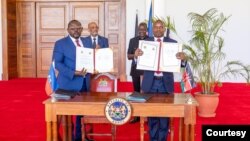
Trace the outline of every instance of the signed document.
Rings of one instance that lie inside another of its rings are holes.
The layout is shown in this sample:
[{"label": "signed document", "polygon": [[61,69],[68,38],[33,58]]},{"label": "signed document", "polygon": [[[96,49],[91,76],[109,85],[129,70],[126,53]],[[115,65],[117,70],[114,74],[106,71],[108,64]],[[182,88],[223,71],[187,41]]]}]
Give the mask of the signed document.
[{"label": "signed document", "polygon": [[180,72],[181,60],[176,58],[176,55],[177,53],[182,51],[182,44],[176,43],[172,43],[164,42],[163,41],[161,50],[160,69],[158,70],[162,71],[171,72]]},{"label": "signed document", "polygon": [[96,50],[90,48],[78,47],[76,49],[76,70],[80,71],[84,68],[88,70],[86,71],[89,73],[93,73],[95,70],[99,72],[99,73],[106,72],[113,72],[114,68],[113,67],[113,50],[109,48],[96,49]]},{"label": "signed document", "polygon": [[139,48],[143,51],[143,55],[138,57],[137,68],[138,69],[142,70],[146,70],[157,71],[158,67],[159,69],[159,71],[168,72],[180,72],[180,70],[181,60],[177,59],[176,56],[177,53],[182,51],[182,44],[176,43],[163,42],[162,41],[161,46],[159,42],[151,41],[139,41]]},{"label": "signed document", "polygon": [[95,68],[99,73],[108,72],[112,72],[114,71],[113,58],[113,50],[110,48],[103,48],[101,49],[97,49],[95,53]]},{"label": "signed document", "polygon": [[76,69],[77,71],[81,71],[83,68],[87,69],[87,72],[92,73],[94,72],[94,50],[90,48],[81,47],[77,47],[76,50]]},{"label": "signed document", "polygon": [[143,51],[143,55],[138,57],[137,65],[137,69],[146,70],[150,70],[154,71],[157,70],[158,65],[159,53],[159,47],[160,43],[159,42],[145,41],[139,41],[139,48]]}]

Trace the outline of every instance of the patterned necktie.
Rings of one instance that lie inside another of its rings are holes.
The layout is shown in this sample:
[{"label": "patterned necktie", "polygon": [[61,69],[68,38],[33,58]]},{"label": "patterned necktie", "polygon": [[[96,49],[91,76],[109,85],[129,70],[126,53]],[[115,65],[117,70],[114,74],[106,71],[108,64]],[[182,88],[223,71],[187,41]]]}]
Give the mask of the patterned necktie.
[{"label": "patterned necktie", "polygon": [[161,39],[159,38],[156,39],[158,40],[156,41],[161,42]]},{"label": "patterned necktie", "polygon": [[77,47],[81,47],[81,46],[78,39],[75,40]]},{"label": "patterned necktie", "polygon": [[93,48],[96,48],[96,38],[93,38]]},{"label": "patterned necktie", "polygon": [[162,72],[160,71],[159,70],[160,65],[160,61],[161,47],[161,39],[159,38],[158,37],[157,42],[160,42],[160,47],[159,45],[160,49],[159,48],[160,51],[158,61],[158,65],[156,73],[159,74]]}]

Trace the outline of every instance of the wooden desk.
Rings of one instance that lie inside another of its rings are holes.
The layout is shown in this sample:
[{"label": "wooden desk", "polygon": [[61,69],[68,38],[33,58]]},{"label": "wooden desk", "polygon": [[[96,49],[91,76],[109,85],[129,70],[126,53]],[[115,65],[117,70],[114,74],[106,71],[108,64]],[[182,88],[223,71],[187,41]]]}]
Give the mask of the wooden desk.
[{"label": "wooden desk", "polygon": [[[196,106],[198,105],[195,99],[191,95],[187,94],[162,95],[156,94],[145,103],[131,103],[132,109],[132,116],[149,117],[180,117],[184,124],[184,129],[182,135],[184,137],[179,140],[190,141],[195,141],[194,133],[196,121]],[[57,120],[57,115],[89,115],[104,116],[104,108],[107,102],[111,99],[117,97],[125,97],[132,93],[96,93],[90,92],[92,93],[84,93],[80,96],[77,96],[72,99],[66,101],[62,100],[54,102],[50,98],[44,101],[45,107],[45,116],[47,132],[47,141],[58,141]],[[64,132],[64,140],[71,141],[71,130],[69,130]],[[64,116],[63,120],[70,120],[69,116]]]}]

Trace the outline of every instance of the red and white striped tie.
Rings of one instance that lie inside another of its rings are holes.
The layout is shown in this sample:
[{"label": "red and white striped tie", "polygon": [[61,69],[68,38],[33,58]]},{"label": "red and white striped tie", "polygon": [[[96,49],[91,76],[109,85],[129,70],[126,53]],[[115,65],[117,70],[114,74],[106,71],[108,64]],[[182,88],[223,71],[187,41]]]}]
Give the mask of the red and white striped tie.
[{"label": "red and white striped tie", "polygon": [[159,45],[160,49],[159,47],[160,52],[159,50],[160,54],[159,52],[158,64],[156,73],[159,74],[162,72],[160,70],[159,72],[160,64],[160,60],[159,62],[161,55],[160,57],[161,53],[161,39],[159,38],[158,37],[157,41],[160,42],[160,47]]}]

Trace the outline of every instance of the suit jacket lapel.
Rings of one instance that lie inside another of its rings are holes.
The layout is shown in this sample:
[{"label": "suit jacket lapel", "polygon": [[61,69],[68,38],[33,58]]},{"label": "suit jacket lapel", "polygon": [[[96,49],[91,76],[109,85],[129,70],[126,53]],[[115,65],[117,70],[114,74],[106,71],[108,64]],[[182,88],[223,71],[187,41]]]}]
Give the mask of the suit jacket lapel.
[{"label": "suit jacket lapel", "polygon": [[67,47],[71,47],[70,48],[69,50],[73,52],[71,52],[74,59],[75,57],[76,59],[76,49],[75,45],[69,36],[67,38]]},{"label": "suit jacket lapel", "polygon": [[150,41],[154,41],[154,37],[149,37],[148,40]]},{"label": "suit jacket lapel", "polygon": [[102,39],[98,34],[98,46],[99,44],[101,48],[102,46]]},{"label": "suit jacket lapel", "polygon": [[164,37],[163,40],[163,42],[168,42],[168,38]]},{"label": "suit jacket lapel", "polygon": [[92,36],[88,36],[87,38],[87,42],[88,48],[93,48],[93,45],[91,37]]}]

